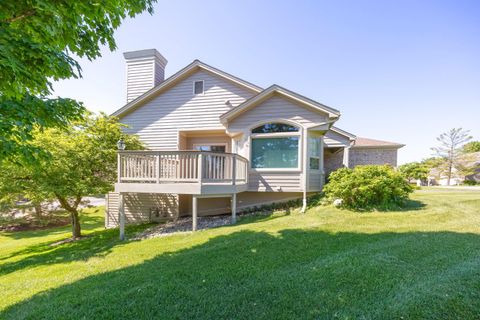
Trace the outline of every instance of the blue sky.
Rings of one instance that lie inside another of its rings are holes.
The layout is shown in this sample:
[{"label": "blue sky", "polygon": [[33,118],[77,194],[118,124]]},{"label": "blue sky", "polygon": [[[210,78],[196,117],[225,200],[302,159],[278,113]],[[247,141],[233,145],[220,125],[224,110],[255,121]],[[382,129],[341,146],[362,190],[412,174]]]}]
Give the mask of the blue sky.
[{"label": "blue sky", "polygon": [[359,136],[399,142],[406,144],[399,152],[399,163],[420,160],[431,155],[429,148],[435,145],[435,136],[454,127],[468,128],[476,139],[480,139],[480,1],[286,1],[158,1],[154,15],[145,14],[126,20],[116,33],[118,48],[115,52],[103,51],[103,56],[93,62],[80,60],[83,68],[83,79],[61,81],[54,85],[56,95],[82,100],[90,110],[111,113],[125,103],[125,65],[122,52],[156,47],[169,61],[166,72],[168,77],[195,59],[200,60],[263,87],[275,83],[342,111],[342,116],[336,125]]}]

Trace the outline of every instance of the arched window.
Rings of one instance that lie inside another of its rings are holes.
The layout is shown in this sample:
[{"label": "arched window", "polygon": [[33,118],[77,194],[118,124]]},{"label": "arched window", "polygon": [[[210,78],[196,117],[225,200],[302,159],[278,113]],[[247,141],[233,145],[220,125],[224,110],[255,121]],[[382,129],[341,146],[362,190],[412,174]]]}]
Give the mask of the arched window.
[{"label": "arched window", "polygon": [[270,133],[289,132],[298,132],[299,128],[296,127],[288,124],[280,123],[268,123],[261,126],[257,127],[252,130],[252,133]]},{"label": "arched window", "polygon": [[275,122],[265,124],[252,129],[251,142],[251,162],[252,168],[261,169],[294,169],[299,167],[299,150],[300,130],[299,128],[289,124]]}]

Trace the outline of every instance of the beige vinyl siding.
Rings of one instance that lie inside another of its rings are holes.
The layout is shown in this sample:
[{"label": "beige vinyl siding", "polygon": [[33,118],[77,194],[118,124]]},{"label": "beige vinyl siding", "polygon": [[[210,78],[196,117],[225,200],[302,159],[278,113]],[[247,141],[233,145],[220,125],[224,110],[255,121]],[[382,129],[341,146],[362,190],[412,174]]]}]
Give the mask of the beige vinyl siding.
[{"label": "beige vinyl siding", "polygon": [[327,114],[321,114],[311,110],[307,107],[301,106],[285,98],[278,95],[275,95],[232,120],[228,125],[229,130],[234,131],[242,131],[261,121],[267,121],[270,119],[284,119],[292,121],[306,127],[314,126],[326,121],[328,116]]},{"label": "beige vinyl siding", "polygon": [[259,207],[263,205],[268,205],[274,203],[286,202],[291,200],[300,199],[302,198],[303,194],[298,192],[244,192],[237,195],[237,206],[238,210],[242,210],[248,208],[255,207]]},{"label": "beige vinyl siding", "polygon": [[[162,211],[170,215],[174,215],[178,213],[178,196],[173,194],[156,194],[130,193],[132,194],[124,194],[126,222],[130,224],[135,223],[144,223],[152,221],[160,221],[158,218],[152,217],[150,221],[150,210],[154,208],[158,208]],[[116,227],[118,224],[118,205],[119,193],[110,192],[107,197],[107,208],[105,225],[107,228]]]},{"label": "beige vinyl siding", "polygon": [[308,191],[321,191],[322,187],[323,187],[322,182],[322,174],[321,176],[320,172],[316,172],[310,171],[309,179],[308,184]]},{"label": "beige vinyl siding", "polygon": [[349,138],[339,134],[330,130],[325,134],[324,140],[325,146],[349,146],[350,142]]},{"label": "beige vinyl siding", "polygon": [[[149,90],[154,87],[155,83],[155,78],[154,74],[155,70],[155,63],[153,59],[147,59],[143,60],[127,61],[127,101],[128,103]],[[157,76],[161,76],[160,74]]]},{"label": "beige vinyl siding", "polygon": [[155,70],[154,81],[155,81],[154,85],[156,86],[160,84],[165,79],[164,68],[158,61],[155,61]]},{"label": "beige vinyl siding", "polygon": [[203,136],[187,137],[186,140],[186,146],[188,150],[195,150],[195,145],[226,145],[226,152],[230,152],[231,148],[231,139],[229,136],[225,135],[212,135],[210,136]]},{"label": "beige vinyl siding", "polygon": [[248,187],[248,191],[255,191],[282,192],[298,192],[303,190],[302,183],[302,174],[299,172],[266,172],[250,171],[249,176]]},{"label": "beige vinyl siding", "polygon": [[[139,135],[140,139],[152,150],[178,150],[178,131],[183,129],[206,128],[223,128],[218,117],[232,107],[238,105],[253,95],[253,93],[207,71],[199,70],[170,89],[154,98],[132,112],[121,118],[121,122],[130,126],[125,132]],[[204,80],[204,94],[193,95],[193,81]]]},{"label": "beige vinyl siding", "polygon": [[[259,207],[263,205],[267,205],[273,203],[284,202],[302,198],[302,193],[296,192],[245,192],[237,194],[237,210],[241,211],[242,210],[253,207]],[[231,213],[231,198],[227,197],[221,198],[198,198],[198,215],[203,216],[225,214]],[[180,216],[191,216],[192,202],[192,195],[180,195]]]},{"label": "beige vinyl siding", "polygon": [[[198,215],[201,216],[217,215],[231,212],[231,197],[219,197],[217,198],[199,198],[197,202],[198,208]],[[192,212],[192,195],[179,195],[179,211],[181,216],[191,216]]]}]

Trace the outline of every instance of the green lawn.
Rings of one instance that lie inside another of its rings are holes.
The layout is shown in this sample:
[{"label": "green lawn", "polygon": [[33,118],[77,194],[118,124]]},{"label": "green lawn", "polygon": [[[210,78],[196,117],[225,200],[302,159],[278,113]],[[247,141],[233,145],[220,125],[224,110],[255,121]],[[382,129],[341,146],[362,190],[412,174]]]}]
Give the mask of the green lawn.
[{"label": "green lawn", "polygon": [[[0,319],[97,319],[101,318],[166,319],[222,318],[235,319],[289,319],[294,318],[317,319],[333,318],[346,319],[480,319],[480,192],[429,189],[415,192],[410,210],[398,212],[355,213],[328,207],[311,208],[305,215],[278,213],[269,217],[251,217],[240,220],[239,224],[200,232],[139,241],[117,241],[118,230],[103,230],[102,209],[91,209],[83,217],[84,233],[90,236],[78,242],[55,246],[48,245],[68,236],[68,228],[61,228],[32,232],[0,233]],[[130,235],[143,227],[128,228]]]}]

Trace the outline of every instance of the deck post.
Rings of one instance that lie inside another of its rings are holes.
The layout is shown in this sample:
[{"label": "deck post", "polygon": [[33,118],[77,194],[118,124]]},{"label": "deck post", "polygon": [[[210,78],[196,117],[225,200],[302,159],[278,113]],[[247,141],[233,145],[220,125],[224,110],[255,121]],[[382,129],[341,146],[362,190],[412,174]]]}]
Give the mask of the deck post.
[{"label": "deck post", "polygon": [[192,198],[192,231],[196,231],[197,229],[197,215],[198,205],[197,196],[193,195]]},{"label": "deck post", "polygon": [[161,164],[160,153],[158,153],[155,155],[156,165],[156,183],[159,184],[160,182],[161,172],[160,174]]},{"label": "deck post", "polygon": [[236,193],[234,193],[233,192],[231,202],[232,200],[231,207],[232,215],[231,219],[231,223],[234,224],[236,223],[236,210],[237,204]]},{"label": "deck post", "polygon": [[233,161],[232,166],[232,185],[236,185],[236,168],[237,170],[236,166],[237,160],[236,162],[236,157],[235,153],[232,157]]},{"label": "deck post", "polygon": [[199,153],[198,156],[197,164],[198,168],[197,167],[198,173],[198,181],[200,184],[202,183],[203,173],[204,159],[202,153]]},{"label": "deck post", "polygon": [[121,183],[122,169],[121,157],[120,152],[117,152],[117,182],[120,183]]},{"label": "deck post", "polygon": [[124,195],[123,193],[119,193],[119,199],[118,197],[119,205],[118,209],[119,217],[119,236],[120,240],[125,240],[125,218],[124,199]]}]

